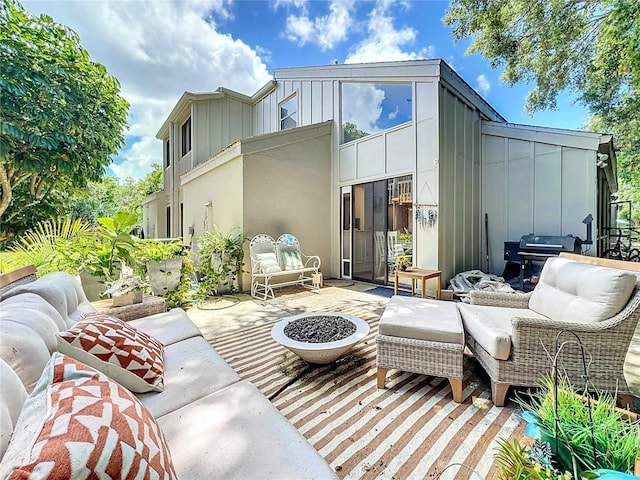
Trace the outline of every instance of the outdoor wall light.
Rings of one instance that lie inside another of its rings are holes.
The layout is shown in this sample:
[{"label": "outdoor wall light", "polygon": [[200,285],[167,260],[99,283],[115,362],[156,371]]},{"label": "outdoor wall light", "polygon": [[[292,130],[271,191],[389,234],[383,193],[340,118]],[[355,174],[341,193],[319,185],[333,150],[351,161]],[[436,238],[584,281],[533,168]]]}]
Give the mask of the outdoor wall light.
[{"label": "outdoor wall light", "polygon": [[209,201],[205,203],[204,206],[205,207],[211,207],[212,205],[212,201]]}]

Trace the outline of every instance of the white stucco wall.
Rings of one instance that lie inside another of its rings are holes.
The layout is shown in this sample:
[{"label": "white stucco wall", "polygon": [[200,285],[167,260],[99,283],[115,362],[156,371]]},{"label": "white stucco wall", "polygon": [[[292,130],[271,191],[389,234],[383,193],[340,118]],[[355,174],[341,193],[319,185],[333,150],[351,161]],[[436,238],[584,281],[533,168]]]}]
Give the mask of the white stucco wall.
[{"label": "white stucco wall", "polygon": [[[183,201],[184,207],[184,221],[185,243],[194,246],[193,237],[200,235],[205,231],[213,232],[216,224],[224,234],[235,227],[242,227],[243,196],[242,163],[241,155],[230,155],[222,160],[201,166],[182,178]],[[189,235],[189,227],[193,227],[194,235]]]},{"label": "white stucco wall", "polygon": [[[324,136],[305,141],[245,154],[243,162],[243,183],[245,194],[243,198],[243,222],[244,234],[248,239],[259,233],[269,234],[275,239],[286,232],[296,236],[300,242],[303,254],[320,256],[322,263],[321,269],[326,276],[330,276],[331,254],[330,244],[331,226],[330,198],[331,186],[330,136],[327,132]],[[246,274],[242,285],[250,286],[250,276]],[[246,270],[250,270],[250,265],[247,261]],[[250,144],[246,150],[252,149]]]}]

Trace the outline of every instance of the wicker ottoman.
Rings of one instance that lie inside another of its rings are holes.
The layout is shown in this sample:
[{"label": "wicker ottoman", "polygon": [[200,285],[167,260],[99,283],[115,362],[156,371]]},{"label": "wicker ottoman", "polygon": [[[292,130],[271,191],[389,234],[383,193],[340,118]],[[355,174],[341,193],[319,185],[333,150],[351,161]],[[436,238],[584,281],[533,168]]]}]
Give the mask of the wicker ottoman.
[{"label": "wicker ottoman", "polygon": [[380,319],[376,340],[377,344],[377,388],[384,388],[387,371],[392,368],[410,372],[448,378],[450,383],[454,401],[461,403],[462,397],[464,335],[462,323],[455,303],[451,302],[399,296],[393,296]]}]

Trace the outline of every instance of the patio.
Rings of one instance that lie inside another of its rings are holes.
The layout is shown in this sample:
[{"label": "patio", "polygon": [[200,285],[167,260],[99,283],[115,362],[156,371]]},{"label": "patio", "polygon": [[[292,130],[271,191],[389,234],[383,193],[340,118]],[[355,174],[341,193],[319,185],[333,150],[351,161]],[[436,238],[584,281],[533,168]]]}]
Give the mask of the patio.
[{"label": "patio", "polygon": [[[294,287],[281,289],[274,300],[261,301],[239,293],[235,299],[205,303],[188,311],[188,315],[218,352],[243,378],[251,381],[303,434],[330,464],[340,478],[433,478],[450,464],[440,479],[480,478],[472,470],[484,478],[495,478],[494,452],[496,440],[522,434],[524,426],[512,401],[503,408],[493,407],[488,377],[472,358],[466,358],[462,405],[453,402],[447,379],[396,371],[390,371],[386,390],[376,389],[375,342],[378,321],[389,299],[383,296],[367,293],[373,285],[341,280],[327,280],[323,289],[313,291]],[[342,358],[331,365],[310,368],[298,357],[271,339],[270,330],[274,322],[291,315],[314,311],[335,311],[355,315],[367,321],[371,328],[369,335]],[[453,465],[464,464],[467,468]]]}]

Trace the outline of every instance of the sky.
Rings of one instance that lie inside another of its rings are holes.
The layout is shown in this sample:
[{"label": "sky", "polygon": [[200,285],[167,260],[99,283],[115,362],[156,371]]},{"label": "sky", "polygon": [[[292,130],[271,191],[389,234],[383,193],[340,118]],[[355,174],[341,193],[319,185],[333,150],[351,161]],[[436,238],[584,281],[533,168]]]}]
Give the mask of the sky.
[{"label": "sky", "polygon": [[162,164],[162,142],[154,137],[183,92],[208,92],[222,86],[250,96],[272,79],[273,69],[348,63],[360,63],[435,58],[442,58],[473,88],[510,122],[539,126],[574,129],[582,128],[588,113],[566,94],[558,98],[558,110],[540,112],[532,116],[524,113],[525,99],[532,86],[524,84],[510,87],[500,81],[500,70],[493,70],[479,54],[464,55],[471,42],[466,39],[456,43],[442,20],[448,6],[447,0],[374,0],[358,1],[282,0],[266,1],[228,0],[22,0],[23,6],[33,15],[46,14],[75,31],[93,60],[102,64],[121,83],[121,94],[130,104],[126,145],[113,160],[109,173],[120,178],[142,178],[151,171],[151,164]]}]

